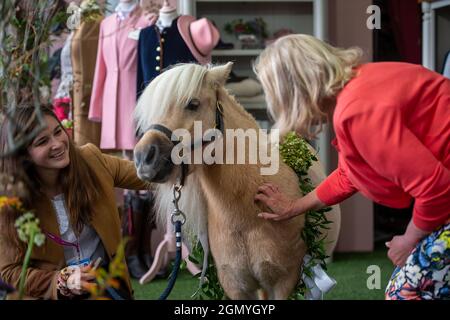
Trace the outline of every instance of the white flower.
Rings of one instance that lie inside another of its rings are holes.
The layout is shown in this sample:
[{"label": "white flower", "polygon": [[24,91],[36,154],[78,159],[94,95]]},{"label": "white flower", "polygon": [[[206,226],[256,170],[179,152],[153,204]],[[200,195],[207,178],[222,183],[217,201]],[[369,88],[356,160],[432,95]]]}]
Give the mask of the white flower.
[{"label": "white flower", "polygon": [[45,239],[45,235],[41,233],[40,233],[36,235],[35,236],[34,241],[37,246],[40,246],[44,243]]},{"label": "white flower", "polygon": [[414,255],[412,254],[410,254],[407,259],[405,265],[409,265],[413,264]]},{"label": "white flower", "polygon": [[443,254],[446,249],[446,242],[443,240],[438,239],[436,240],[435,240],[432,246],[430,253],[431,255],[434,253]]},{"label": "white flower", "polygon": [[40,88],[39,86],[40,95],[43,100],[48,100],[48,99],[50,96],[50,88],[47,86],[41,86]]},{"label": "white flower", "polygon": [[447,268],[447,272],[444,278],[444,282],[450,282],[450,268],[448,265]]},{"label": "white flower", "polygon": [[397,289],[401,288],[406,281],[405,274],[406,273],[402,270],[400,270],[397,274],[395,278],[395,288]]},{"label": "white flower", "polygon": [[82,13],[85,13],[89,11],[100,10],[100,8],[96,1],[90,0],[86,0],[81,3],[80,8]]},{"label": "white flower", "polygon": [[419,266],[415,265],[407,265],[405,268],[406,273],[406,277],[409,281],[413,287],[417,287],[422,277],[421,269]]},{"label": "white flower", "polygon": [[34,236],[32,240],[37,246],[41,246],[45,240],[45,237],[38,225],[39,225],[39,219],[35,218],[34,214],[30,212],[27,212],[15,220],[15,226],[17,229],[18,235],[20,240],[24,242],[28,242],[30,237],[33,235]]},{"label": "white flower", "polygon": [[81,9],[73,2],[71,2],[67,8],[66,11],[69,16],[66,23],[67,27],[71,30],[73,30],[77,29],[80,25],[81,15]]},{"label": "white flower", "polygon": [[436,282],[444,282],[446,277],[448,279],[450,276],[449,277],[450,269],[450,265],[447,266],[441,270],[436,270],[432,272],[432,280]]}]

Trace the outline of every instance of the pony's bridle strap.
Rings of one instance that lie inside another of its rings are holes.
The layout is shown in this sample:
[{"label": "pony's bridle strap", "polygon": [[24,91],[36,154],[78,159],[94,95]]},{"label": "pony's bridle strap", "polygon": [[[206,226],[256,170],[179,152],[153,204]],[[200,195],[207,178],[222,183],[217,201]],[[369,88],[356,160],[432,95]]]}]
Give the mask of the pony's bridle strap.
[{"label": "pony's bridle strap", "polygon": [[223,112],[223,107],[220,101],[217,98],[216,105],[216,119],[215,128],[221,132],[223,136],[224,133],[224,129]]},{"label": "pony's bridle strap", "polygon": [[[172,134],[173,134],[171,130],[164,126],[159,124],[152,124],[149,128],[149,130],[155,130],[160,132],[164,134],[169,140],[173,142],[172,138]],[[180,142],[177,138],[178,141],[175,143],[177,144]]]},{"label": "pony's bridle strap", "polygon": [[[225,132],[223,116],[224,110],[223,112],[223,107],[220,101],[217,98],[216,103],[215,128],[215,129],[219,130],[223,135]],[[148,131],[150,130],[154,130],[158,131],[162,133],[171,141],[176,145],[181,142],[177,136],[175,141],[172,138],[173,134],[172,130],[171,130],[165,126],[160,124],[153,124],[149,126]],[[192,147],[196,147],[195,142],[193,142],[191,146]]]},{"label": "pony's bridle strap", "polygon": [[[224,111],[221,103],[219,100],[217,94],[216,104],[215,127],[218,130],[224,135],[225,132],[223,116]],[[175,145],[179,144],[182,141],[176,136],[176,141],[172,140],[173,133],[170,129],[163,125],[159,124],[153,124],[149,126],[148,130],[154,130],[158,131],[162,133]],[[180,179],[180,184],[184,186],[184,181],[187,174],[188,168],[187,164],[182,164],[181,171],[182,171]],[[195,141],[191,143],[191,148],[194,149],[199,145]],[[200,145],[202,146],[206,143],[202,141]]]}]

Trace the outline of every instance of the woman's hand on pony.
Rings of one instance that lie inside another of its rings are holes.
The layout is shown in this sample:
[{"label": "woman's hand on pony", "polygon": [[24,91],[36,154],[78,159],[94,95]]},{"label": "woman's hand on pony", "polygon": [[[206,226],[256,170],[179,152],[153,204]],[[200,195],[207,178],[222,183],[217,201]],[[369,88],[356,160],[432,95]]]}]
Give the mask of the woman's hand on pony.
[{"label": "woman's hand on pony", "polygon": [[289,219],[295,217],[303,212],[297,208],[296,199],[292,199],[288,197],[279,190],[278,186],[268,183],[266,183],[258,188],[258,192],[255,197],[255,201],[259,201],[266,206],[272,211],[271,213],[267,212],[262,212],[258,214],[258,217],[263,218],[269,220],[273,220],[277,221]]},{"label": "woman's hand on pony", "polygon": [[258,188],[258,192],[254,199],[260,202],[269,208],[272,212],[262,212],[258,214],[258,217],[269,220],[280,221],[289,219],[304,213],[310,210],[317,210],[325,207],[326,205],[319,200],[314,190],[304,197],[295,199],[290,198],[281,192],[278,186],[268,183],[266,183]]}]

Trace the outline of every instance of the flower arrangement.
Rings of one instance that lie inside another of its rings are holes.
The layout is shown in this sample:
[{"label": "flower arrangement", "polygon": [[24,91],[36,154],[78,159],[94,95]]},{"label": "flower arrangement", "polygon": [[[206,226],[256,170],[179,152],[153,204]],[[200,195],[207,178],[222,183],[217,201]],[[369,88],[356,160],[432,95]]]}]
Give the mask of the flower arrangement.
[{"label": "flower arrangement", "polygon": [[27,211],[21,216],[16,220],[15,224],[20,240],[27,243],[27,248],[23,263],[21,272],[20,276],[19,289],[19,299],[23,299],[24,292],[24,288],[26,277],[26,273],[29,262],[34,245],[40,246],[44,243],[45,239],[45,235],[41,231],[39,227],[39,219],[36,218],[33,213]]},{"label": "flower arrangement", "polygon": [[[307,246],[307,254],[311,256],[310,260],[307,264],[303,265],[302,272],[311,277],[312,275],[312,268],[318,263],[326,270],[325,236],[321,237],[322,235],[321,230],[328,229],[327,225],[331,223],[324,214],[332,209],[330,208],[325,208],[320,210],[307,212],[304,226],[301,235]],[[311,192],[314,188],[310,179],[306,177],[308,170],[314,161],[318,161],[315,155],[311,153],[305,140],[301,138],[294,132],[290,132],[286,136],[279,148],[282,159],[285,163],[293,169],[299,178],[299,186],[303,194]],[[208,266],[205,277],[207,279],[191,297],[202,300],[206,298],[210,299],[219,300],[226,298],[224,291],[219,282],[215,265],[211,255],[208,258]],[[289,298],[292,300],[303,300],[308,289],[301,276],[294,291]],[[204,253],[203,249],[199,241],[194,247],[189,258],[193,263],[199,264],[203,261]]]},{"label": "flower arrangement", "polygon": [[23,299],[24,295],[24,290],[26,278],[26,272],[34,245],[40,246],[45,242],[45,237],[39,226],[39,219],[36,218],[33,213],[24,207],[20,199],[22,197],[26,194],[23,182],[11,176],[3,174],[0,174],[0,214],[12,215],[14,217],[18,216],[14,223],[19,239],[27,244],[27,248],[25,254],[22,266],[19,283],[19,291],[18,295],[19,299]]},{"label": "flower arrangement", "polygon": [[0,211],[7,209],[22,213],[23,213],[20,217],[16,219],[15,224],[19,239],[27,244],[27,248],[22,266],[19,284],[19,299],[23,299],[27,268],[29,263],[34,245],[41,246],[45,240],[45,236],[41,231],[39,224],[39,219],[36,218],[32,212],[25,210],[19,198],[16,197],[0,196]]},{"label": "flower arrangement", "polygon": [[226,24],[224,28],[226,33],[235,35],[246,34],[253,34],[260,37],[264,39],[268,37],[267,26],[266,22],[261,18],[255,18],[254,20],[246,21],[242,19],[236,19]]},{"label": "flower arrangement", "polygon": [[242,48],[247,49],[251,49],[258,48],[262,47],[263,40],[268,37],[267,26],[266,22],[261,18],[255,18],[254,20],[246,21],[242,19],[236,19],[226,24],[224,28],[225,32],[229,34],[234,35],[238,38],[241,43]]}]

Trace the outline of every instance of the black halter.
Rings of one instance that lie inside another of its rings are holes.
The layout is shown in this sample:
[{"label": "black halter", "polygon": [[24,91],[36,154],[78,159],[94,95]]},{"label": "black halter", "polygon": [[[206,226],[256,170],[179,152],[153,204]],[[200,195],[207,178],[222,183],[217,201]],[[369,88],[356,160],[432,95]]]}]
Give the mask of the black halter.
[{"label": "black halter", "polygon": [[[224,127],[223,112],[224,112],[223,107],[217,96],[216,103],[215,128],[220,131],[223,136],[225,131]],[[151,124],[147,131],[151,130],[155,130],[160,132],[164,134],[174,145],[178,145],[181,141],[177,136],[177,140],[173,141],[172,138],[173,133],[170,129],[163,125],[159,124]],[[180,184],[183,185],[188,172],[188,165],[184,163],[181,166],[181,171]],[[200,143],[195,141],[191,142],[191,149],[195,149],[201,145],[203,147],[206,143],[202,140]],[[211,140],[212,143],[215,140]]]}]

